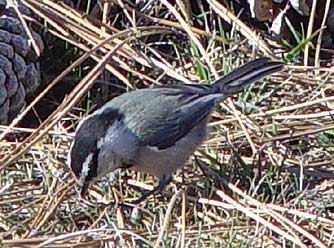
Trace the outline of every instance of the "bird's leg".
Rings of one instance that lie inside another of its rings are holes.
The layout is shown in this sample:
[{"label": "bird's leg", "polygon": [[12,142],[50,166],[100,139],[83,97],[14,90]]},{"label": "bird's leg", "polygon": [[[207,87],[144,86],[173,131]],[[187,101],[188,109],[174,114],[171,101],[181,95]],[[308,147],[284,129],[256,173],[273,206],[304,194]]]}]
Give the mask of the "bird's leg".
[{"label": "bird's leg", "polygon": [[152,190],[145,193],[139,198],[138,199],[131,202],[132,204],[136,205],[147,199],[147,198],[153,194],[161,191],[167,184],[171,182],[172,178],[172,176],[170,175],[166,175],[159,179],[159,182],[157,186]]}]

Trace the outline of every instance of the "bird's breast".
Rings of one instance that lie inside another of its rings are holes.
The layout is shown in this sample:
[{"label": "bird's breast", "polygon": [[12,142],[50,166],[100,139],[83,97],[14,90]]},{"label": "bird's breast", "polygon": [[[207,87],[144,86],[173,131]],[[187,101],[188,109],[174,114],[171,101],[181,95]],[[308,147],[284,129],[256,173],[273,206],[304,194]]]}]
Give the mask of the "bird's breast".
[{"label": "bird's breast", "polygon": [[135,165],[133,168],[134,170],[144,172],[155,176],[160,177],[171,174],[181,167],[187,162],[189,158],[194,152],[199,145],[205,140],[207,131],[206,130],[206,124],[207,120],[203,120],[199,125],[195,127],[185,136],[169,148],[159,150],[157,147],[143,146],[139,148]]}]

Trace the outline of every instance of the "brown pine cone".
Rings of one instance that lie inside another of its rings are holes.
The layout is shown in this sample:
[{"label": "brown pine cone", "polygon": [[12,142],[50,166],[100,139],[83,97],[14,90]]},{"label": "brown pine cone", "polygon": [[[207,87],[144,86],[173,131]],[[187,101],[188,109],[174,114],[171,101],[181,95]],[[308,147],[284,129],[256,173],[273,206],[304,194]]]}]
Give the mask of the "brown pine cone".
[{"label": "brown pine cone", "polygon": [[[11,122],[24,107],[26,104],[26,97],[32,94],[36,90],[40,83],[40,73],[38,59],[31,45],[31,43],[14,9],[7,4],[6,0],[0,0],[0,124],[7,124]],[[44,46],[40,35],[29,27],[33,37],[42,53]],[[28,9],[19,3],[19,9],[26,15],[33,16],[29,9]]]}]

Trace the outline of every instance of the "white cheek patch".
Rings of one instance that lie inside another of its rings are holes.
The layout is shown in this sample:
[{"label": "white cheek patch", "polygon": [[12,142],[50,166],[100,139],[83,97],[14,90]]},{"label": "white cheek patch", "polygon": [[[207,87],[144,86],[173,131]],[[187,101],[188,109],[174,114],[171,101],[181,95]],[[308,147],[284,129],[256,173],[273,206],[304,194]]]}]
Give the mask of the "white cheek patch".
[{"label": "white cheek patch", "polygon": [[83,185],[85,181],[85,179],[88,175],[90,168],[89,166],[91,162],[93,157],[93,153],[90,153],[87,157],[82,165],[82,168],[79,181],[80,181],[80,184]]},{"label": "white cheek patch", "polygon": [[108,157],[118,160],[125,160],[131,157],[137,147],[136,143],[136,139],[134,135],[129,132],[128,128],[121,122],[116,121],[108,128],[104,136],[100,138],[97,142],[97,148],[103,150],[108,151]]}]

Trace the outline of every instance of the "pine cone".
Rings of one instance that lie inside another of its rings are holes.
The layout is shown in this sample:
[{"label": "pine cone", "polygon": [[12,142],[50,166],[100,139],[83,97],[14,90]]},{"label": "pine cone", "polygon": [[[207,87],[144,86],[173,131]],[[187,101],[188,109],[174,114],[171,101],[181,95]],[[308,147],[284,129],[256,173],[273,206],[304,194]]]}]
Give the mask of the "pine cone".
[{"label": "pine cone", "polygon": [[[34,51],[14,8],[8,5],[6,0],[0,0],[0,124],[9,124],[25,106],[27,96],[32,95],[36,90],[40,83],[40,73],[38,59]],[[42,40],[39,34],[29,27],[33,37],[41,52],[43,51],[44,47]],[[26,7],[19,3],[20,12],[33,17],[31,12]]]}]

